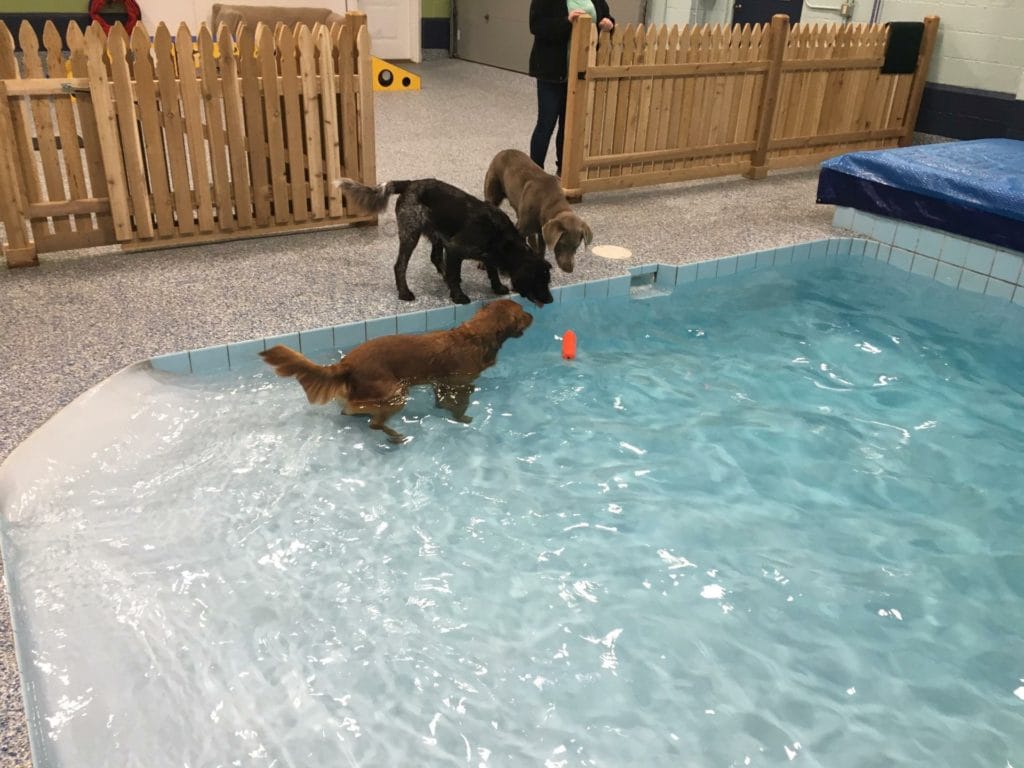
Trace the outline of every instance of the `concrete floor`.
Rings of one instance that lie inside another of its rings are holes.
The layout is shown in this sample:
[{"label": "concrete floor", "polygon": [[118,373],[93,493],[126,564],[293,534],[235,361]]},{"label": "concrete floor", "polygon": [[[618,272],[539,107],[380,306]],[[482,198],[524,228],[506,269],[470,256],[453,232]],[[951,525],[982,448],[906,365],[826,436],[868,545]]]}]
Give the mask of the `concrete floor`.
[{"label": "concrete floor", "polygon": [[[0,273],[0,460],[62,406],[121,368],[154,355],[318,327],[448,304],[447,293],[421,245],[410,266],[409,283],[419,299],[413,305],[397,301],[391,267],[397,250],[393,212],[383,214],[380,226],[295,235],[129,255],[110,249],[42,256],[40,267]],[[654,262],[685,263],[830,236],[833,208],[814,204],[817,168],[779,173],[756,183],[739,177],[589,195],[576,207],[595,232],[595,244],[621,245],[634,253],[631,261],[608,261],[589,254],[578,256],[574,275],[553,271],[555,285],[623,274],[629,266]],[[527,148],[535,114],[534,82],[526,76],[450,59],[437,59],[415,67],[424,80],[421,92],[376,94],[378,180],[437,176],[479,196],[487,164],[497,151],[509,147]],[[31,762],[4,587],[0,590],[0,768],[26,768]],[[490,296],[484,272],[468,267],[464,272],[465,291],[474,299]]]}]

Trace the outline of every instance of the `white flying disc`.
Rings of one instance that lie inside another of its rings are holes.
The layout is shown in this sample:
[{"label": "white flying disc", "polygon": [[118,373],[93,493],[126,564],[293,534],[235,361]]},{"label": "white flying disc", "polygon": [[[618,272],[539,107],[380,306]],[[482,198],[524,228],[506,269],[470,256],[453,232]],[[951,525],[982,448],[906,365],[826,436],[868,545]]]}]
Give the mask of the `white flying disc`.
[{"label": "white flying disc", "polygon": [[597,245],[592,248],[592,253],[597,256],[608,259],[621,260],[631,259],[632,255],[631,251],[623,247],[612,245]]}]

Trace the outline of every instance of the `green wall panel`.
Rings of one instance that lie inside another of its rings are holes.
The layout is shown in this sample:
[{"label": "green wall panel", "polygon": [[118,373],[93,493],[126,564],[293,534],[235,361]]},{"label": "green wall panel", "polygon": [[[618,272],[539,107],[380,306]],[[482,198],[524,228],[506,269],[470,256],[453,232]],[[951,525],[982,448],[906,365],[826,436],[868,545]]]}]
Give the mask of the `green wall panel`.
[{"label": "green wall panel", "polygon": [[88,0],[0,0],[0,13],[8,14],[23,13],[33,13],[38,14],[42,13],[81,14],[88,12]]},{"label": "green wall panel", "polygon": [[421,12],[423,18],[450,18],[451,14],[451,4],[450,0],[422,0]]}]

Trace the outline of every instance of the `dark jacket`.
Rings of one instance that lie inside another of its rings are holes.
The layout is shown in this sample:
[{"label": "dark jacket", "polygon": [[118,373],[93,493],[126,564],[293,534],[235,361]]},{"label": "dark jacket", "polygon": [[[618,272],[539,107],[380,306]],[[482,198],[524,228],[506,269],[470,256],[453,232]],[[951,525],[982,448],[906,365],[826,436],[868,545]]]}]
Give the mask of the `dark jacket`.
[{"label": "dark jacket", "polygon": [[[563,81],[567,80],[568,62],[568,51],[572,26],[568,19],[568,10],[566,0],[531,0],[529,15],[530,30],[534,37],[529,62],[529,75],[542,80]],[[611,16],[606,0],[592,0],[598,17],[592,21],[595,25],[603,18],[614,20]]]}]

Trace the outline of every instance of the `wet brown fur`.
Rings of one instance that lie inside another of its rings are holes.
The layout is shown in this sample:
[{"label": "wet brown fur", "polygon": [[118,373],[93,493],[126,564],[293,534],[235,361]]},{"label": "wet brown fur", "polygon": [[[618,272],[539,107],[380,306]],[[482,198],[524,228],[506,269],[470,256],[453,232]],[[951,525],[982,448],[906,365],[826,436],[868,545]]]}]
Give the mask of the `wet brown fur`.
[{"label": "wet brown fur", "polygon": [[402,442],[404,437],[385,423],[405,406],[410,386],[430,385],[434,387],[436,405],[449,411],[456,420],[469,422],[466,411],[476,378],[487,368],[495,364],[498,351],[508,338],[521,336],[534,318],[513,300],[503,299],[486,304],[471,318],[454,329],[417,334],[402,334],[375,338],[357,346],[336,363],[323,367],[286,346],[278,345],[259,353],[279,376],[294,376],[304,389],[310,403],[323,404],[339,399],[346,414],[366,414],[371,416],[370,427],[384,431],[395,442]]}]

